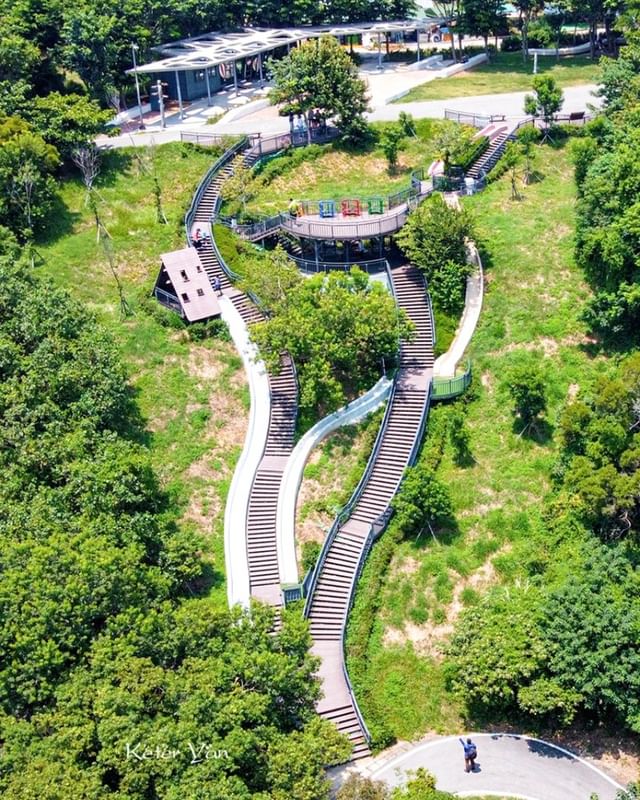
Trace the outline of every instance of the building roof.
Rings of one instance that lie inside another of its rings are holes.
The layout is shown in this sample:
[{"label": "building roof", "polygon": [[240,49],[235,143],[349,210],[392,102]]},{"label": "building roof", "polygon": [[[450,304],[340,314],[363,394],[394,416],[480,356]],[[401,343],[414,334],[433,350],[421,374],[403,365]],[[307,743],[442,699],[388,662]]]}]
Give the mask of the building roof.
[{"label": "building roof", "polygon": [[430,27],[434,23],[429,20],[406,20],[400,21],[352,23],[348,24],[276,29],[264,28],[243,28],[233,32],[212,32],[157,46],[151,49],[162,54],[163,58],[146,64],[138,65],[136,69],[127,72],[155,73],[204,69],[270,51],[287,44],[294,44],[305,39],[329,35],[336,36],[401,32],[409,32]]},{"label": "building roof", "polygon": [[220,307],[215,293],[195,248],[191,247],[167,253],[161,255],[162,264],[174,288],[175,294],[179,301],[185,317],[190,322],[194,322],[220,315]]}]

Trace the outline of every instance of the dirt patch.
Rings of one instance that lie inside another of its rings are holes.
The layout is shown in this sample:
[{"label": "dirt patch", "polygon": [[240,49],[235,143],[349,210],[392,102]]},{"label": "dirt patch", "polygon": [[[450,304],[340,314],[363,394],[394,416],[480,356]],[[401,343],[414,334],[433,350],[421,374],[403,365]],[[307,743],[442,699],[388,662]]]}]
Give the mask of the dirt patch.
[{"label": "dirt patch", "polygon": [[152,433],[157,433],[165,429],[170,422],[177,417],[177,410],[173,409],[166,409],[161,412],[153,414],[155,415],[147,421],[146,426]]},{"label": "dirt patch", "polygon": [[[450,637],[454,630],[456,621],[465,607],[462,601],[462,593],[467,587],[481,593],[496,582],[496,573],[491,559],[465,578],[459,579],[453,591],[453,597],[446,609],[446,618],[440,623],[435,623],[431,621],[419,625],[409,621],[405,622],[402,630],[390,627],[385,630],[383,640],[384,646],[402,645],[409,641],[420,655],[438,659],[442,657],[442,646],[444,641]],[[451,572],[453,579],[458,577],[457,573]]]},{"label": "dirt patch", "polygon": [[213,350],[205,347],[193,345],[190,349],[187,364],[187,370],[190,375],[198,379],[211,380],[215,380],[220,374],[223,368],[217,353]]},{"label": "dirt patch", "polygon": [[370,419],[356,429],[352,427],[340,429],[331,434],[321,445],[313,450],[307,463],[297,499],[296,512],[296,542],[299,560],[301,547],[305,541],[314,541],[322,543],[335,518],[340,505],[347,499],[347,494],[360,476],[360,472],[357,466],[360,462],[365,462],[373,443],[373,436],[370,435],[369,426],[376,425],[377,417]]}]

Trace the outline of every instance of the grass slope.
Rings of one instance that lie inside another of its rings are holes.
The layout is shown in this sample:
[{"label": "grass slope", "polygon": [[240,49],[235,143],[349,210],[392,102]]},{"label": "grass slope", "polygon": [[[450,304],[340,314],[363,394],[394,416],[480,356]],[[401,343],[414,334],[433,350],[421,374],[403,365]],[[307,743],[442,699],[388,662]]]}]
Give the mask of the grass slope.
[{"label": "grass slope", "polygon": [[[468,419],[474,463],[465,467],[456,466],[447,447],[438,474],[451,492],[458,527],[444,533],[436,544],[430,537],[401,543],[396,549],[380,599],[380,608],[367,654],[365,718],[383,725],[399,738],[411,738],[426,731],[453,732],[461,726],[459,703],[447,693],[442,668],[442,650],[461,610],[476,603],[480,595],[493,586],[519,580],[522,555],[545,540],[532,535],[541,531],[541,502],[549,488],[549,476],[556,454],[552,425],[566,397],[596,373],[600,362],[591,358],[584,327],[578,317],[589,291],[573,261],[573,231],[575,196],[571,165],[565,150],[539,149],[541,181],[526,188],[522,202],[512,202],[507,179],[502,179],[466,202],[477,218],[478,235],[484,249],[487,288],[484,309],[471,349],[478,396],[469,403]],[[529,360],[543,364],[549,397],[548,429],[536,440],[520,437],[514,427],[508,398],[502,382],[510,366]],[[436,406],[428,427],[433,430],[438,415],[449,414],[447,406]]]},{"label": "grass slope", "polygon": [[[437,79],[413,88],[409,93],[396,101],[402,103],[455,98],[478,95],[526,91],[531,90],[533,66],[532,57],[525,64],[520,53],[499,53],[492,57],[491,62],[483,64],[445,79]],[[565,87],[596,82],[599,74],[598,64],[586,56],[562,57],[558,63],[554,57],[539,57],[538,62],[538,73],[550,73],[560,86]]]},{"label": "grass slope", "polygon": [[129,149],[106,153],[97,186],[102,217],[109,232],[117,266],[133,316],[122,322],[116,288],[101,245],[97,245],[95,226],[79,179],[65,179],[60,193],[59,208],[38,250],[45,262],[38,269],[90,307],[118,343],[149,430],[149,443],[155,466],[172,498],[179,524],[196,530],[205,536],[211,568],[210,580],[213,603],[227,604],[224,591],[223,510],[227,489],[244,437],[249,399],[241,363],[231,343],[221,342],[190,343],[184,331],[164,326],[153,313],[155,300],[145,304],[157,273],[161,253],[184,246],[183,217],[195,188],[215,155],[178,144],[157,147],[156,166],[169,225],[157,224],[150,175],[141,172]]},{"label": "grass slope", "polygon": [[[299,163],[297,159],[291,161],[291,167],[267,182],[259,180],[254,182],[255,195],[247,204],[246,210],[250,214],[273,214],[287,209],[290,198],[315,200],[326,199],[338,200],[350,197],[384,196],[409,187],[410,173],[416,168],[429,166],[434,157],[433,139],[443,124],[436,120],[423,119],[415,122],[417,137],[406,137],[398,159],[398,169],[393,173],[389,172],[386,158],[379,146],[373,145],[364,151],[349,151],[330,145],[324,147],[319,157]],[[385,124],[374,124],[376,131],[384,130]]]}]

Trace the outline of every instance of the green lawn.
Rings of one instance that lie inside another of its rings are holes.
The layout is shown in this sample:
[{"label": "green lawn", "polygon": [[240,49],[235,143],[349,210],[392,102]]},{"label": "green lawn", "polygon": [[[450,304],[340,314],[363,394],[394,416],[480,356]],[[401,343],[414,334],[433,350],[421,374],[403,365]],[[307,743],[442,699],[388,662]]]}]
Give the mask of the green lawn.
[{"label": "green lawn", "polygon": [[[550,488],[549,474],[556,456],[553,427],[564,400],[598,372],[601,362],[588,356],[588,341],[579,314],[589,292],[573,260],[575,190],[567,151],[544,147],[538,151],[541,181],[523,189],[523,201],[511,201],[506,177],[464,202],[475,215],[486,272],[486,295],[481,319],[470,349],[478,397],[470,402],[467,415],[474,463],[465,467],[455,465],[448,444],[438,474],[450,491],[455,511],[456,529],[441,532],[438,543],[427,534],[416,541],[404,541],[396,549],[380,599],[380,608],[369,645],[363,710],[367,721],[383,725],[399,738],[414,737],[427,731],[452,732],[461,727],[460,706],[446,691],[442,667],[442,650],[462,609],[476,604],[479,597],[497,583],[508,584],[523,577],[520,564],[544,538],[541,516],[543,498]],[[515,429],[503,380],[509,366],[529,361],[543,365],[549,399],[548,430],[536,440],[521,437]],[[450,413],[448,406],[435,406],[427,431],[436,429],[437,417]]]},{"label": "green lawn", "polygon": [[169,225],[157,224],[150,176],[141,172],[129,149],[106,154],[98,185],[101,212],[112,240],[115,259],[133,315],[124,322],[120,316],[117,292],[101,246],[96,243],[95,227],[80,181],[70,178],[63,183],[58,210],[38,250],[44,261],[38,270],[85,302],[112,334],[120,348],[150,433],[149,441],[154,464],[169,494],[180,524],[196,529],[206,537],[212,569],[212,599],[224,605],[223,509],[228,485],[243,442],[249,401],[241,362],[232,344],[218,341],[193,344],[183,331],[163,326],[154,314],[156,303],[147,299],[157,273],[160,253],[184,246],[183,217],[198,182],[210,164],[214,154],[175,144],[157,147],[156,165]]},{"label": "green lawn", "polygon": [[[493,56],[491,61],[455,75],[449,78],[439,79],[417,86],[406,95],[396,101],[400,103],[455,98],[478,95],[526,91],[531,89],[533,74],[533,57],[525,64],[520,53],[498,53]],[[598,82],[599,66],[587,56],[563,57],[559,62],[553,57],[538,57],[538,73],[550,73],[562,87]]]},{"label": "green lawn", "polygon": [[[386,159],[381,149],[375,145],[362,152],[355,152],[331,145],[324,147],[320,157],[296,165],[295,161],[281,174],[268,180],[259,175],[253,183],[251,192],[253,196],[247,205],[247,213],[254,215],[266,214],[271,215],[287,209],[290,198],[315,200],[328,199],[338,200],[350,197],[370,197],[376,195],[387,195],[408,187],[412,170],[430,165],[435,155],[432,140],[442,126],[442,122],[424,119],[416,122],[417,136],[406,138],[399,156],[399,165],[395,172],[390,173]],[[377,124],[373,127],[378,130],[383,129],[384,125]]]}]

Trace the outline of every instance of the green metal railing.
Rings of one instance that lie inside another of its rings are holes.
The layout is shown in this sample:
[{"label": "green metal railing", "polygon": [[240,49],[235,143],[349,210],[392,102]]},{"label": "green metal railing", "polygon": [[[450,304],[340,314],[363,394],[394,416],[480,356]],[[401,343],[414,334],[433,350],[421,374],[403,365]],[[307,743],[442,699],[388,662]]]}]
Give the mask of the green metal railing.
[{"label": "green metal railing", "polygon": [[468,361],[466,370],[463,374],[452,378],[434,377],[432,387],[432,400],[444,400],[453,398],[459,396],[467,389],[471,382],[472,378],[472,371],[470,363]]}]

